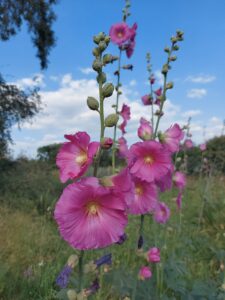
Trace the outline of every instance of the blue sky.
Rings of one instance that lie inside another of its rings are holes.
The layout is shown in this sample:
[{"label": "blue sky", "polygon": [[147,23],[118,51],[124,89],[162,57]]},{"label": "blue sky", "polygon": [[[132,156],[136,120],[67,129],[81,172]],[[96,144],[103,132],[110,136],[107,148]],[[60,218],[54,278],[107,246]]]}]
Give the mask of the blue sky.
[{"label": "blue sky", "polygon": [[[153,70],[158,74],[165,59],[163,49],[169,42],[170,36],[174,34],[177,29],[182,29],[185,33],[185,39],[178,54],[178,59],[174,64],[169,76],[176,86],[168,95],[169,100],[166,110],[168,115],[162,123],[162,129],[177,121],[184,123],[188,116],[193,116],[192,128],[193,132],[193,138],[197,143],[203,140],[202,131],[205,125],[207,138],[220,134],[225,110],[224,96],[225,92],[225,21],[224,17],[225,7],[225,0],[173,0],[169,1],[133,0],[131,9],[132,15],[128,21],[129,24],[138,23],[137,45],[134,54],[128,63],[134,64],[134,72],[125,71],[122,75],[122,80],[124,84],[124,94],[121,100],[131,104],[134,120],[128,127],[128,140],[134,141],[138,119],[142,113],[147,117],[148,112],[141,107],[140,96],[148,92],[145,56],[147,51],[151,51]],[[21,131],[13,128],[13,137],[15,141],[13,148],[15,155],[23,153],[34,157],[37,146],[63,140],[63,134],[67,132],[74,132],[78,130],[87,130],[94,138],[98,138],[95,129],[98,121],[93,112],[89,112],[86,108],[86,96],[97,93],[94,81],[95,73],[88,73],[93,58],[91,52],[93,47],[92,36],[101,31],[108,32],[111,25],[121,20],[121,10],[125,2],[121,0],[76,0],[60,0],[56,8],[57,20],[54,26],[57,39],[57,44],[50,54],[48,71],[40,72],[39,62],[35,56],[36,49],[33,47],[25,25],[19,34],[7,42],[1,43],[1,71],[6,79],[11,82],[16,82],[24,86],[32,85],[32,77],[38,73],[44,104],[44,110],[32,125],[26,124]],[[109,79],[114,80],[112,73],[114,67],[108,69]],[[109,48],[112,53],[117,54],[117,48],[113,45]],[[129,61],[124,56],[124,64]]]}]

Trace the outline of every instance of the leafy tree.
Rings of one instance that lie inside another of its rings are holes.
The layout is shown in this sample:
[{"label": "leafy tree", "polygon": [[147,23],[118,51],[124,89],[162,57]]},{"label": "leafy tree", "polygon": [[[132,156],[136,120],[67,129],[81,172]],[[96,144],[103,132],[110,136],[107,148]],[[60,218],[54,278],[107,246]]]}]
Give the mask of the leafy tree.
[{"label": "leafy tree", "polygon": [[43,146],[38,148],[37,151],[37,157],[39,160],[48,162],[53,165],[55,165],[56,157],[57,154],[61,145],[62,144],[51,144],[49,145]]},{"label": "leafy tree", "polygon": [[221,135],[223,136],[213,138],[207,142],[207,148],[206,155],[209,160],[213,165],[215,170],[221,172],[225,173],[225,135]]}]

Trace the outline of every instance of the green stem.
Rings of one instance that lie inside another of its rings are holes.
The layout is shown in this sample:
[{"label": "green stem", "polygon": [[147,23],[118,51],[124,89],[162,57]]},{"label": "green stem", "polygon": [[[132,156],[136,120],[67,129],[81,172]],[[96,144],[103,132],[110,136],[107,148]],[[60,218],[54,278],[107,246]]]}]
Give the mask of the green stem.
[{"label": "green stem", "polygon": [[[152,102],[151,109],[151,117],[152,129],[154,133],[154,109],[153,104]],[[151,93],[150,94],[152,100],[153,98],[153,93],[152,84],[150,84]]]},{"label": "green stem", "polygon": [[78,266],[79,276],[78,281],[79,279],[79,291],[81,291],[83,287],[83,262],[84,252],[85,251],[81,250],[79,258]]},{"label": "green stem", "polygon": [[[117,87],[116,104],[115,109],[116,115],[118,112],[119,100],[120,92],[119,90],[120,86],[120,82],[121,64],[122,50],[120,49],[119,53],[118,66],[117,73],[118,71],[117,78]],[[114,128],[113,142],[112,155],[112,172],[115,173],[116,163],[116,143],[117,129],[117,125],[115,125]]]}]

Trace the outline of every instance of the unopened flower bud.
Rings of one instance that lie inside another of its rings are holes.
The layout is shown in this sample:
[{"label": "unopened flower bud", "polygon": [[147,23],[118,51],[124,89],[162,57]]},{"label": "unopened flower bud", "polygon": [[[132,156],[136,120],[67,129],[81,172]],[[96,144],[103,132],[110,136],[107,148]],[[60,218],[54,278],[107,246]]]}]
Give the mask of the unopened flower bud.
[{"label": "unopened flower bud", "polygon": [[98,57],[100,54],[99,48],[95,47],[92,51],[92,54],[96,57]]},{"label": "unopened flower bud", "polygon": [[79,260],[78,256],[74,254],[75,255],[72,255],[68,258],[67,265],[71,267],[72,268],[73,268],[78,264],[78,260]]},{"label": "unopened flower bud", "polygon": [[167,54],[168,53],[170,52],[170,48],[169,47],[165,47],[164,50]]},{"label": "unopened flower bud", "polygon": [[169,60],[172,61],[176,61],[177,60],[177,56],[171,56]]},{"label": "unopened flower bud", "polygon": [[106,37],[105,33],[101,32],[99,34],[94,36],[93,39],[93,41],[97,44],[101,43],[100,42],[100,41],[104,41],[105,37]]},{"label": "unopened flower bud", "polygon": [[173,48],[174,51],[178,51],[179,50],[179,46],[178,45],[174,45]]},{"label": "unopened flower bud", "polygon": [[104,40],[107,45],[110,43],[110,36],[106,36]]},{"label": "unopened flower bud", "polygon": [[95,261],[92,261],[84,265],[84,273],[86,274],[95,272],[95,271],[97,267],[95,263],[93,262]]},{"label": "unopened flower bud", "polygon": [[161,72],[163,73],[161,74],[167,74],[169,69],[169,68],[168,64],[164,64]]},{"label": "unopened flower bud", "polygon": [[92,110],[98,111],[99,106],[99,102],[93,97],[88,97],[87,99],[87,103],[88,107]]},{"label": "unopened flower bud", "polygon": [[97,59],[93,61],[92,67],[95,71],[99,72],[101,70],[102,66],[102,64],[100,60],[98,59]]},{"label": "unopened flower bud", "polygon": [[118,60],[118,57],[116,56],[114,56],[110,54],[105,54],[103,57],[103,62],[104,64],[113,63],[114,61]]},{"label": "unopened flower bud", "polygon": [[103,86],[102,91],[102,93],[104,98],[110,97],[113,93],[114,89],[114,87],[112,83],[107,83]]},{"label": "unopened flower bud", "polygon": [[159,111],[161,110],[157,110],[155,113],[156,116],[163,116],[164,113],[162,112]]},{"label": "unopened flower bud", "polygon": [[171,37],[171,41],[172,43],[176,43],[178,40],[178,38],[176,37]]},{"label": "unopened flower bud", "polygon": [[99,74],[98,75],[96,78],[97,82],[100,83],[100,81],[103,85],[106,81],[106,74],[103,72],[102,72]]},{"label": "unopened flower bud", "polygon": [[173,82],[170,82],[166,84],[166,89],[172,89],[173,87]]},{"label": "unopened flower bud", "polygon": [[133,65],[131,64],[126,65],[122,66],[122,69],[127,70],[131,70],[132,71],[133,69]]},{"label": "unopened flower bud", "polygon": [[99,45],[99,49],[102,53],[107,47],[107,44],[103,41],[100,41]]},{"label": "unopened flower bud", "polygon": [[70,288],[67,292],[67,296],[69,300],[77,300],[77,294],[75,290],[71,289]]},{"label": "unopened flower bud", "polygon": [[105,119],[105,126],[107,127],[111,127],[116,126],[117,123],[119,119],[119,115],[115,114],[112,114],[108,115]]},{"label": "unopened flower bud", "polygon": [[180,41],[184,40],[183,39],[184,32],[180,31],[182,30],[177,30],[176,34],[177,32],[177,39]]},{"label": "unopened flower bud", "polygon": [[101,148],[105,149],[106,150],[110,149],[111,148],[113,144],[113,140],[112,139],[108,137],[109,138],[106,137],[102,139],[101,142]]}]

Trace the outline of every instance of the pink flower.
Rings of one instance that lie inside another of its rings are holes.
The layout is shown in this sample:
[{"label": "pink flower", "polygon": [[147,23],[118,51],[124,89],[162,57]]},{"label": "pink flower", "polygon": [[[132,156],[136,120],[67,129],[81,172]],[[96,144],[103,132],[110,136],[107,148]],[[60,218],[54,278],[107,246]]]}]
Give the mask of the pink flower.
[{"label": "pink flower", "polygon": [[125,212],[126,206],[122,197],[122,199],[117,195],[111,192],[112,191],[99,185],[98,179],[94,177],[90,177],[71,184],[66,187],[56,205],[54,215],[59,227],[60,233],[64,240],[68,242],[73,247],[81,250],[102,248],[119,241],[120,237],[124,234],[124,229],[127,223],[127,217]]},{"label": "pink flower", "polygon": [[155,181],[156,184],[159,188],[161,192],[163,192],[167,190],[170,190],[172,187],[172,175],[174,168],[172,164],[171,165],[171,169],[165,174],[167,175],[165,175],[158,180]]},{"label": "pink flower", "polygon": [[99,147],[100,143],[96,142],[90,143],[90,136],[85,132],[78,132],[74,135],[65,135],[65,137],[69,142],[64,143],[61,147],[57,155],[56,163],[60,170],[60,179],[63,183],[70,179],[75,179],[81,176],[86,172],[88,168],[92,163],[95,155]]},{"label": "pink flower", "polygon": [[130,29],[126,23],[124,22],[121,23],[118,23],[111,26],[109,34],[112,42],[117,45],[120,46],[124,43],[130,39],[130,34],[131,36]]},{"label": "pink flower", "polygon": [[155,91],[154,92],[157,97],[160,97],[162,94],[162,88],[161,87]]},{"label": "pink flower", "polygon": [[124,158],[127,159],[129,154],[129,152],[126,139],[124,137],[120,137],[118,140],[118,144],[119,146],[118,151],[118,155],[120,158]]},{"label": "pink flower", "polygon": [[147,253],[147,257],[149,262],[153,262],[156,263],[160,262],[160,249],[156,247],[152,247],[154,248],[150,248]]},{"label": "pink flower", "polygon": [[139,272],[139,278],[142,280],[148,279],[152,277],[152,273],[149,267],[145,266],[141,267],[141,268]]},{"label": "pink flower", "polygon": [[107,150],[111,148],[113,144],[113,140],[112,139],[108,137],[107,139],[107,137],[105,138],[101,141],[101,146],[102,148]]},{"label": "pink flower", "polygon": [[180,210],[182,207],[182,192],[179,192],[179,193],[176,200],[177,208]]},{"label": "pink flower", "polygon": [[186,184],[186,177],[184,173],[178,171],[176,172],[175,173],[173,177],[173,181],[175,185],[179,190],[183,190],[185,188]]},{"label": "pink flower", "polygon": [[182,130],[179,126],[178,124],[175,124],[168,129],[167,129],[165,133],[161,135],[160,140],[163,144],[165,144],[169,151],[170,151],[173,153],[179,151],[179,145],[184,136],[184,134]]},{"label": "pink flower", "polygon": [[122,115],[123,121],[120,125],[119,127],[121,130],[124,135],[126,133],[125,128],[127,124],[127,121],[130,120],[130,115],[131,115],[130,111],[130,107],[128,105],[124,104],[123,103],[122,109],[120,113],[121,117]]},{"label": "pink flower", "polygon": [[149,94],[147,95],[142,96],[142,98],[141,98],[144,105],[152,105],[152,100],[150,95]]},{"label": "pink flower", "polygon": [[131,174],[132,174],[142,180],[149,182],[156,180],[158,180],[167,174],[167,173],[171,168],[171,159],[170,154],[159,142],[150,140],[152,141],[139,142],[132,145],[129,151],[129,166]]},{"label": "pink flower", "polygon": [[165,223],[166,223],[170,216],[170,210],[166,204],[161,202],[158,202],[158,204],[155,210],[154,214],[154,218],[156,222],[164,224]]},{"label": "pink flower", "polygon": [[150,79],[150,83],[152,86],[155,82],[155,78],[153,74],[151,74]]},{"label": "pink flower", "polygon": [[149,183],[145,181],[143,181],[135,177],[133,177],[133,181],[135,186],[134,199],[131,203],[130,207],[129,208],[129,212],[134,215],[145,214],[151,212],[153,212],[157,204],[157,189],[154,183]]},{"label": "pink flower", "polygon": [[202,145],[201,143],[199,147],[201,151],[205,151],[207,147],[206,148],[206,143],[203,143]]},{"label": "pink flower", "polygon": [[193,147],[193,143],[191,139],[186,139],[184,142],[184,147],[187,149],[191,149]]},{"label": "pink flower", "polygon": [[135,41],[130,41],[127,46],[126,48],[126,52],[127,58],[130,58],[133,54],[136,43]]},{"label": "pink flower", "polygon": [[134,40],[136,36],[136,32],[138,27],[137,23],[134,23],[132,27],[130,29],[130,40],[133,41],[134,41]]},{"label": "pink flower", "polygon": [[138,129],[138,134],[139,138],[140,138],[145,141],[148,140],[150,140],[152,136],[153,132],[152,126],[149,124],[151,123],[146,120],[147,119],[141,118],[140,121],[140,127]]}]

